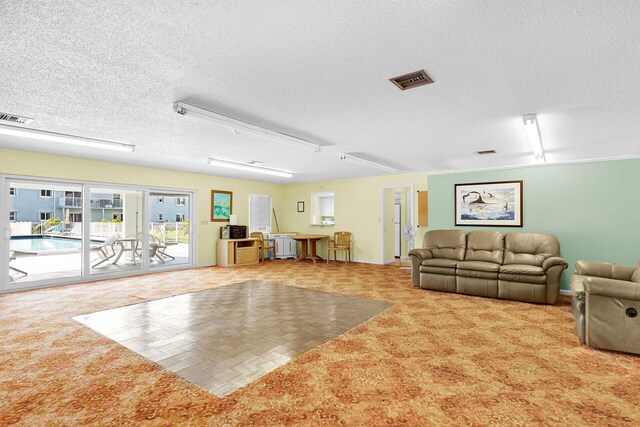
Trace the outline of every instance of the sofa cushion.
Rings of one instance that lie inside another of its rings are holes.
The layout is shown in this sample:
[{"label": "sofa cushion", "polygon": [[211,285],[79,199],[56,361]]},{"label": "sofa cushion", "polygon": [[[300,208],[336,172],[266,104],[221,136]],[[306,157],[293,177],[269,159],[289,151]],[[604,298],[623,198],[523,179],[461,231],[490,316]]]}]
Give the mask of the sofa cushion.
[{"label": "sofa cushion", "polygon": [[506,235],[505,240],[504,264],[523,264],[535,266],[541,266],[545,259],[554,256],[560,256],[559,241],[555,236],[539,233],[510,232]]},{"label": "sofa cushion", "polygon": [[482,230],[478,231],[472,231],[467,234],[467,246],[465,256],[465,261],[478,261],[489,262],[498,264],[502,264],[504,255],[504,236],[501,232],[486,230]]},{"label": "sofa cushion", "polygon": [[440,275],[455,276],[456,274],[456,269],[454,268],[441,267],[433,266],[426,266],[422,265],[421,267],[420,265],[420,272],[423,273],[437,274]]},{"label": "sofa cushion", "polygon": [[489,262],[477,261],[467,261],[463,261],[457,262],[457,268],[464,270],[476,270],[490,272],[498,272],[500,268],[500,264],[493,263]]},{"label": "sofa cushion", "polygon": [[546,275],[539,276],[522,274],[515,274],[505,273],[499,272],[499,279],[505,281],[523,283],[533,284],[546,285],[548,280]]},{"label": "sofa cushion", "polygon": [[495,280],[498,279],[498,271],[489,272],[491,271],[474,270],[456,269],[456,276],[461,277],[470,278],[487,279],[491,279]]},{"label": "sofa cushion", "polygon": [[510,265],[504,265],[499,267],[500,274],[501,273],[515,274],[526,275],[541,276],[545,274],[544,270],[540,267],[530,265],[522,264],[512,264]]},{"label": "sofa cushion", "polygon": [[457,263],[461,262],[449,259],[438,258],[436,259],[427,259],[422,261],[421,265],[424,266],[442,267],[449,268],[456,268]]},{"label": "sofa cushion", "polygon": [[466,246],[466,236],[464,232],[459,230],[433,230],[427,232],[424,237],[423,244],[423,248],[431,250],[434,258],[443,258],[457,260],[463,260],[464,258]]}]

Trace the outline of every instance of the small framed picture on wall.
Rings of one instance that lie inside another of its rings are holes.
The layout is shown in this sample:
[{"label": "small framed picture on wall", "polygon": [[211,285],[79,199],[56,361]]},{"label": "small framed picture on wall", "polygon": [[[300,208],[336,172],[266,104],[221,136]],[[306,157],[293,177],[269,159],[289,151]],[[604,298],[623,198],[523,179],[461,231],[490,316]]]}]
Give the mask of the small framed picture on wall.
[{"label": "small framed picture on wall", "polygon": [[232,213],[232,192],[228,191],[216,190],[211,190],[211,222],[228,222]]},{"label": "small framed picture on wall", "polygon": [[298,201],[297,204],[297,212],[304,212],[304,201]]}]

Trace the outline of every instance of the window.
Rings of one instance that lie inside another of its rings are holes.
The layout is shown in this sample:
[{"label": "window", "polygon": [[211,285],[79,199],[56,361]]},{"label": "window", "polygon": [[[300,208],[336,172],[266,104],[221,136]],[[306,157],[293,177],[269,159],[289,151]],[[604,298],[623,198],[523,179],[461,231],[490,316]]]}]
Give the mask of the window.
[{"label": "window", "polygon": [[176,215],[176,222],[184,222],[185,218],[185,214],[183,213],[179,213],[177,214]]},{"label": "window", "polygon": [[185,206],[186,200],[186,198],[184,197],[177,197],[176,200],[176,206]]},{"label": "window", "polygon": [[9,190],[9,194],[12,198],[13,197],[17,196],[18,192],[17,188],[11,187]]},{"label": "window", "polygon": [[312,193],[312,204],[311,208],[312,216],[312,224],[319,225],[334,225],[334,192],[318,192],[316,193]]},{"label": "window", "polygon": [[65,191],[65,198],[69,197],[74,198],[81,198],[81,192],[79,191]]},{"label": "window", "polygon": [[271,232],[271,196],[263,195],[249,195],[249,232],[259,231],[269,233]]},{"label": "window", "polygon": [[164,197],[158,197],[157,202],[158,200],[158,204],[163,204],[164,202]]},{"label": "window", "polygon": [[40,192],[40,197],[43,198],[52,198],[52,190],[48,189],[41,189]]},{"label": "window", "polygon": [[52,212],[50,211],[40,211],[39,213],[40,217],[40,221],[44,221],[48,220],[52,218]]},{"label": "window", "polygon": [[160,221],[160,222],[164,221],[164,215],[162,212],[158,214],[158,221]]},{"label": "window", "polygon": [[82,214],[80,213],[71,213],[69,217],[69,219],[71,222],[78,223],[82,222]]},{"label": "window", "polygon": [[12,222],[16,222],[17,220],[17,211],[10,211],[9,214],[9,221]]}]

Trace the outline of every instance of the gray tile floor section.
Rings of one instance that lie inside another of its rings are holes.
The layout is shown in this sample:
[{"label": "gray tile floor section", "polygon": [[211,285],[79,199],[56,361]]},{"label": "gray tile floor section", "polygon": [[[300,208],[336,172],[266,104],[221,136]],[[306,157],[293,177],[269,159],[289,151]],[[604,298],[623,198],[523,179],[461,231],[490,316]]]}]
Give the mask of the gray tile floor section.
[{"label": "gray tile floor section", "polygon": [[389,308],[391,304],[385,301],[374,301],[356,297],[315,291],[260,281],[250,281],[214,289],[157,300],[79,316],[74,319],[218,396],[224,396],[268,373],[301,354],[349,330]]}]

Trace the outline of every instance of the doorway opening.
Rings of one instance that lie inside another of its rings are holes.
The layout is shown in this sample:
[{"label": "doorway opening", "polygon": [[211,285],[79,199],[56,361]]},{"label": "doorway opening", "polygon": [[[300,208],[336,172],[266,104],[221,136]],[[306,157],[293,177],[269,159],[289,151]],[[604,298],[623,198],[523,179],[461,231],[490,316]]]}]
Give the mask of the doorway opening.
[{"label": "doorway opening", "polygon": [[413,231],[415,227],[413,219],[413,185],[400,185],[398,186],[382,186],[381,197],[381,238],[382,246],[381,251],[382,263],[386,264],[395,263],[402,264],[403,260],[407,260],[409,248],[412,247]]}]

